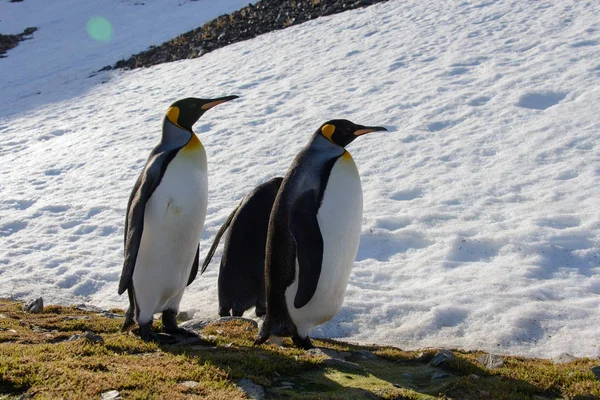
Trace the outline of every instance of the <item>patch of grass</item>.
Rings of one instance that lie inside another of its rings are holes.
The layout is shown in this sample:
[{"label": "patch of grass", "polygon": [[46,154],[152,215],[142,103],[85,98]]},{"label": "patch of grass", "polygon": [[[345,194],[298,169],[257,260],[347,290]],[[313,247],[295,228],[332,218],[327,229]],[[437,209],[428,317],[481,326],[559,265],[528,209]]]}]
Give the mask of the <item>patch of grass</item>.
[{"label": "patch of grass", "polygon": [[[391,347],[361,346],[330,340],[313,340],[316,346],[341,352],[347,356],[349,361],[360,365],[359,369],[323,366],[324,356],[316,356],[294,347],[289,339],[284,339],[283,346],[272,345],[253,346],[256,329],[252,324],[241,320],[211,323],[200,333],[215,342],[216,347],[190,346],[167,346],[144,342],[134,335],[119,332],[122,319],[113,319],[71,307],[47,306],[41,314],[23,313],[20,303],[0,299],[0,396],[18,397],[22,393],[35,398],[63,398],[67,399],[98,398],[102,392],[118,390],[125,399],[179,398],[242,399],[246,396],[235,384],[243,377],[266,387],[266,398],[347,399],[379,398],[386,399],[429,399],[434,398],[471,399],[530,399],[534,397],[582,399],[600,398],[600,381],[596,380],[590,370],[599,361],[581,359],[565,364],[556,365],[546,360],[504,357],[505,367],[489,371],[475,360],[482,352],[453,351],[457,358],[440,369],[427,364],[438,352],[434,349],[410,352]],[[66,341],[70,336],[89,330],[101,335],[105,343],[92,343],[82,339],[72,342]],[[359,350],[367,350],[378,357],[370,359],[359,354]],[[182,385],[185,380],[199,383],[194,388]],[[111,313],[122,314],[122,310],[112,309]]]}]

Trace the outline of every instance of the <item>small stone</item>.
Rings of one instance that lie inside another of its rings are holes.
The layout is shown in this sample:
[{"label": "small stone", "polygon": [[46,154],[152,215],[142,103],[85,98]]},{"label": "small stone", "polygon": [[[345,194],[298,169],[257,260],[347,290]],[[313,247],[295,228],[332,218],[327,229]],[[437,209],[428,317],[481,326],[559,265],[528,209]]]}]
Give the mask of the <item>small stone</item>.
[{"label": "small stone", "polygon": [[262,360],[267,361],[271,360],[270,359],[269,357],[265,355],[259,354],[257,357]]},{"label": "small stone", "polygon": [[321,356],[329,358],[330,357],[322,348],[318,348],[316,347],[308,350],[306,350],[306,354],[314,357],[319,356]]},{"label": "small stone", "polygon": [[479,362],[489,369],[499,369],[503,367],[504,365],[503,359],[498,355],[492,354],[486,354],[476,359]]},{"label": "small stone", "polygon": [[85,316],[67,316],[62,319],[65,320],[75,320],[79,321],[86,320],[90,320],[90,318],[91,317],[83,315]]},{"label": "small stone", "polygon": [[44,298],[41,297],[34,299],[27,302],[23,305],[23,309],[25,312],[36,313],[41,313],[43,310],[43,299]]},{"label": "small stone", "polygon": [[180,383],[181,385],[189,388],[193,388],[199,385],[199,383],[194,381],[185,381]]},{"label": "small stone", "polygon": [[189,312],[185,311],[181,311],[177,314],[176,319],[179,321],[185,322],[190,320],[192,319]]},{"label": "small stone", "polygon": [[82,334],[76,334],[70,337],[67,341],[72,342],[72,341],[76,341],[80,339],[84,339],[92,343],[99,343],[103,344],[104,342],[103,338],[99,335],[95,334],[91,331],[87,331]]},{"label": "small stone", "polygon": [[439,366],[443,365],[449,361],[456,359],[454,355],[450,350],[442,349],[436,355],[429,363],[433,366]]},{"label": "small stone", "polygon": [[203,329],[208,325],[213,322],[215,321],[213,320],[199,319],[192,319],[187,321],[186,321],[178,325],[181,328],[190,329],[188,330],[198,331]]},{"label": "small stone", "polygon": [[333,358],[329,358],[324,360],[323,359],[322,365],[329,367],[339,368],[346,369],[361,371],[365,370],[364,369],[361,365],[343,360],[341,359]]},{"label": "small stone", "polygon": [[294,386],[294,384],[290,382],[284,381],[283,381],[279,383],[283,386]]},{"label": "small stone", "polygon": [[244,379],[238,380],[237,385],[241,390],[245,392],[247,396],[251,399],[258,400],[264,400],[265,396],[265,391],[264,387],[255,383],[248,379]]},{"label": "small stone", "polygon": [[595,366],[591,368],[591,371],[595,376],[597,380],[600,380],[600,366]]},{"label": "small stone", "polygon": [[122,398],[120,394],[117,390],[112,390],[110,391],[109,391],[102,393],[100,398],[103,400],[121,400]]},{"label": "small stone", "polygon": [[556,357],[552,360],[555,364],[559,364],[566,363],[576,360],[577,358],[567,353],[562,353]]},{"label": "small stone", "polygon": [[119,319],[124,318],[124,315],[113,313],[106,311],[104,311],[95,315],[100,316],[110,319]]},{"label": "small stone", "polygon": [[368,359],[373,360],[378,358],[377,356],[370,351],[368,350],[359,350],[355,352],[355,353],[359,359]]},{"label": "small stone", "polygon": [[282,346],[283,342],[283,341],[282,337],[274,336],[273,336],[269,339],[269,343],[280,346]]},{"label": "small stone", "polygon": [[431,381],[432,380],[442,379],[451,376],[447,373],[441,372],[434,372],[431,377]]},{"label": "small stone", "polygon": [[2,314],[0,314],[0,318],[7,318],[6,315]]},{"label": "small stone", "polygon": [[83,303],[75,306],[74,308],[78,310],[83,311],[99,313],[103,312],[103,310],[95,306],[91,305],[83,304]]}]

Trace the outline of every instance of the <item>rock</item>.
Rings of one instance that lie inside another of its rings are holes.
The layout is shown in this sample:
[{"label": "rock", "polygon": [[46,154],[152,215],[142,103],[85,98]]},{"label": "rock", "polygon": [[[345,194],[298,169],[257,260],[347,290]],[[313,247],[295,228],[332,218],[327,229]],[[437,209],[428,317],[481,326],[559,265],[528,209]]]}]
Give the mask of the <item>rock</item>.
[{"label": "rock", "polygon": [[319,356],[321,356],[329,358],[330,356],[326,353],[324,352],[322,348],[315,347],[315,348],[310,349],[305,352],[306,354],[314,357]]},{"label": "rock", "polygon": [[270,359],[269,357],[265,355],[259,354],[257,357],[262,360],[267,361],[271,360]]},{"label": "rock", "polygon": [[67,341],[72,342],[72,341],[76,341],[80,339],[84,339],[92,343],[98,343],[103,344],[104,342],[103,338],[99,335],[95,334],[91,331],[87,331],[82,334],[76,334],[70,337]]},{"label": "rock", "polygon": [[445,378],[450,377],[450,374],[443,372],[434,372],[431,377],[431,380],[436,380]]},{"label": "rock", "polygon": [[69,320],[73,320],[80,321],[84,320],[88,320],[92,319],[88,316],[82,315],[84,316],[67,316],[63,318],[64,321]]},{"label": "rock", "polygon": [[290,382],[284,381],[283,381],[279,383],[283,386],[290,386],[290,387],[294,386],[294,384]]},{"label": "rock", "polygon": [[597,380],[600,380],[600,366],[595,366],[591,368],[591,371],[595,376]]},{"label": "rock", "polygon": [[476,359],[479,362],[489,369],[499,369],[503,367],[504,365],[503,359],[499,356],[494,354],[486,354]]},{"label": "rock", "polygon": [[370,351],[368,350],[359,350],[354,352],[356,356],[360,359],[366,360],[367,359],[373,360],[378,358],[377,356]]},{"label": "rock", "polygon": [[248,379],[244,379],[238,380],[237,385],[250,399],[259,400],[265,400],[265,391],[264,387],[255,383]]},{"label": "rock", "polygon": [[223,15],[209,22],[198,28],[183,34],[174,39],[135,55],[126,60],[122,60],[116,63],[113,68],[132,69],[142,67],[147,67],[161,63],[197,57],[230,44],[250,39],[265,33],[295,25],[320,17],[383,2],[387,0],[260,0],[254,5],[250,5],[228,15]]},{"label": "rock", "polygon": [[281,346],[283,345],[283,341],[282,337],[275,336],[271,336],[269,340],[269,343],[276,345]]},{"label": "rock", "polygon": [[194,381],[185,381],[180,383],[181,385],[189,388],[193,388],[199,385],[199,383]]},{"label": "rock", "polygon": [[186,311],[182,311],[178,313],[176,318],[180,321],[188,321],[192,319],[190,313]]},{"label": "rock", "polygon": [[[30,39],[30,35],[34,33],[38,29],[35,27],[28,27],[22,33],[15,35],[8,35],[0,34],[0,58],[5,57],[4,53],[12,48],[16,47],[20,41]],[[13,2],[16,2],[20,0],[10,0]]]},{"label": "rock", "polygon": [[111,319],[117,319],[124,318],[124,315],[113,313],[106,311],[102,311],[104,312],[98,313],[95,315],[100,316]]},{"label": "rock", "polygon": [[198,331],[203,329],[208,325],[213,322],[215,321],[213,320],[199,319],[192,319],[177,325],[181,328],[187,329],[189,330]]},{"label": "rock", "polygon": [[567,353],[562,353],[556,357],[552,360],[555,364],[559,364],[566,363],[576,360],[577,358]]},{"label": "rock", "polygon": [[77,310],[89,312],[100,313],[101,313],[105,311],[100,308],[95,306],[82,303],[77,305],[74,308]]},{"label": "rock", "polygon": [[358,364],[335,358],[329,358],[324,360],[323,359],[322,365],[326,367],[329,367],[345,369],[359,371],[364,371],[364,367]]},{"label": "rock", "polygon": [[230,316],[228,317],[222,317],[217,320],[217,322],[222,322],[237,321],[241,321],[249,323],[256,328],[258,328],[258,324],[255,320],[247,318],[241,317],[236,317]]},{"label": "rock", "polygon": [[41,313],[43,310],[43,299],[44,298],[40,297],[33,300],[31,300],[27,302],[23,305],[23,311],[33,313]]},{"label": "rock", "polygon": [[121,400],[122,398],[120,394],[117,390],[111,390],[113,391],[108,391],[101,394],[100,398],[103,400]]},{"label": "rock", "polygon": [[429,363],[430,365],[435,366],[442,366],[447,363],[447,362],[455,359],[455,357],[451,350],[441,349],[436,355]]},{"label": "rock", "polygon": [[306,355],[317,356],[323,356],[331,358],[344,359],[351,357],[353,353],[347,352],[339,352],[335,350],[327,348],[321,347],[316,347],[306,351]]}]

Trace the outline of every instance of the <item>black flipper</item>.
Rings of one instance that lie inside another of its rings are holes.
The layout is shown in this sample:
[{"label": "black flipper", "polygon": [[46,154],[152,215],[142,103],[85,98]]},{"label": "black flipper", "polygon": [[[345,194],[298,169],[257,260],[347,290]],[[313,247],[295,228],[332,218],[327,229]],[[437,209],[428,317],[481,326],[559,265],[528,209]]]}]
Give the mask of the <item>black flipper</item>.
[{"label": "black flipper", "polygon": [[196,277],[198,272],[199,258],[199,244],[197,250],[197,251],[195,256],[189,278],[186,286],[188,286],[194,281]]},{"label": "black flipper", "polygon": [[125,292],[131,283],[142,236],[145,208],[146,204],[160,183],[168,165],[178,152],[178,149],[165,152],[158,152],[156,147],[149,157],[145,168],[138,178],[135,184],[129,199],[125,224],[125,257],[118,290],[119,295]]},{"label": "black flipper", "polygon": [[317,199],[317,193],[314,191],[308,191],[298,197],[295,203],[290,220],[290,229],[296,244],[296,253],[298,260],[299,268],[298,281],[298,289],[294,301],[294,307],[300,308],[306,305],[312,298],[316,291],[321,271],[323,255],[323,240],[317,219],[318,204]]},{"label": "black flipper", "polygon": [[203,274],[207,268],[217,248],[221,238],[231,223],[236,213],[242,204],[243,200],[232,212],[228,217],[225,223],[221,227],[217,233],[214,240],[204,261],[201,270],[201,274]]}]

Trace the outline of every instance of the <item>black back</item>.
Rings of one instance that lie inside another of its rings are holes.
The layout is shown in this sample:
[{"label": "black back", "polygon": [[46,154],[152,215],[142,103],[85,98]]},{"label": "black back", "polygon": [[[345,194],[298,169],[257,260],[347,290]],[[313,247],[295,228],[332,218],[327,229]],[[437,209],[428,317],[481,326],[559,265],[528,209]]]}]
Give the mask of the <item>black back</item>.
[{"label": "black back", "polygon": [[282,176],[270,180],[254,189],[244,200],[233,217],[225,242],[224,250],[221,262],[218,283],[220,310],[221,316],[229,315],[229,310],[233,309],[233,315],[240,316],[246,310],[255,305],[259,316],[263,315],[266,308],[264,270],[266,239],[269,219],[275,198],[283,180]]}]

